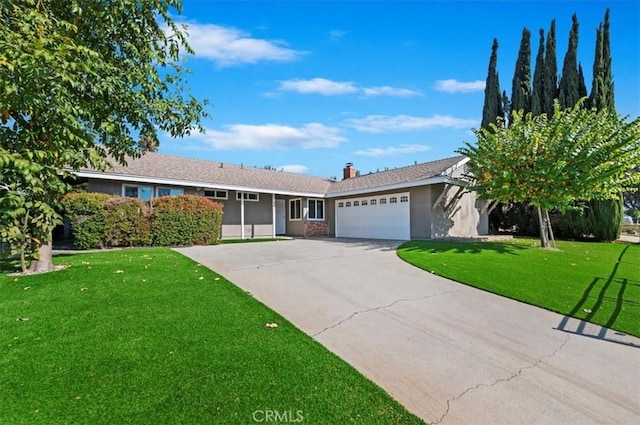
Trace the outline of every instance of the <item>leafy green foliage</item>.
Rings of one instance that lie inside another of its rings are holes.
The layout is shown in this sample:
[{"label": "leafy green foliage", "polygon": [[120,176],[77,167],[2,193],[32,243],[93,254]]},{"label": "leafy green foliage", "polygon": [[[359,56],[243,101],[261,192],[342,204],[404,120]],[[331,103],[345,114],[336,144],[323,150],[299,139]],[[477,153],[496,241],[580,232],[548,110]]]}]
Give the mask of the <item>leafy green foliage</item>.
[{"label": "leafy green foliage", "polygon": [[68,193],[62,201],[67,216],[70,220],[75,245],[82,249],[112,247],[126,247],[155,245],[166,246],[215,244],[219,242],[222,217],[222,205],[201,197],[189,195],[155,198],[152,211],[141,201],[137,199],[96,193]]},{"label": "leafy green foliage", "polygon": [[64,212],[71,222],[71,227],[75,245],[81,249],[98,248],[102,248],[106,246],[105,240],[108,232],[106,204],[110,197],[109,195],[100,193],[69,193],[63,198],[62,203],[64,208]]},{"label": "leafy green foliage", "polygon": [[106,214],[106,246],[148,246],[152,243],[150,224],[146,205],[139,199],[124,197],[110,197],[105,203],[103,207]]},{"label": "leafy green foliage", "polygon": [[215,244],[219,242],[222,219],[222,205],[203,197],[187,195],[172,197],[163,197],[154,199],[151,217],[151,222],[154,244],[162,246],[201,245]]},{"label": "leafy green foliage", "polygon": [[0,120],[0,181],[9,197],[3,202],[1,224],[9,223],[14,230],[9,238],[16,247],[30,247],[27,255],[35,253],[41,244],[50,241],[50,231],[60,219],[55,205],[68,189],[61,179],[67,171],[89,166],[99,169],[105,166],[108,159],[124,162],[127,157],[142,154],[136,139],[156,140],[159,130],[177,138],[195,129],[201,130],[200,120],[205,114],[202,104],[187,92],[184,86],[185,70],[180,63],[180,49],[190,52],[184,32],[171,17],[182,8],[179,0],[81,0],[69,1],[47,0],[16,0],[0,2]]},{"label": "leafy green foliage", "polygon": [[459,152],[470,157],[470,177],[472,181],[472,189],[477,191],[480,198],[508,202],[528,202],[532,205],[548,210],[556,208],[563,212],[571,208],[574,201],[585,199],[609,199],[621,196],[624,191],[638,182],[638,174],[632,172],[640,161],[640,117],[629,123],[605,111],[595,112],[582,109],[580,104],[569,110],[563,111],[557,102],[553,117],[527,115],[526,120],[521,112],[516,112],[509,128],[493,126],[492,131],[485,129],[475,130],[478,140],[477,145],[466,144]]}]

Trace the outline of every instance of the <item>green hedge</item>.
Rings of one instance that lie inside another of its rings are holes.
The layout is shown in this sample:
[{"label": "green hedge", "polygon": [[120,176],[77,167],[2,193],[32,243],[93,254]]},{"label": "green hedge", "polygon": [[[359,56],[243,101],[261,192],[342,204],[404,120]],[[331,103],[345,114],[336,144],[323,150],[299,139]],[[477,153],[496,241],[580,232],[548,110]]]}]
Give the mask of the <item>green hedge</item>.
[{"label": "green hedge", "polygon": [[146,205],[138,199],[123,197],[112,197],[107,200],[104,206],[107,215],[106,238],[106,245],[114,247],[119,246],[146,246],[150,245],[152,241],[150,227]]},{"label": "green hedge", "polygon": [[154,199],[151,211],[145,203],[137,199],[96,193],[70,193],[62,200],[66,216],[70,219],[75,245],[82,249],[112,247],[123,247],[156,245],[165,246],[196,245],[214,244],[219,242],[222,217],[222,205],[201,197],[189,195],[174,197],[163,197]]},{"label": "green hedge", "polygon": [[200,245],[207,245],[219,243],[222,218],[222,205],[202,197],[187,195],[173,197],[162,197],[154,200],[151,216],[151,223],[154,245],[167,246]]},{"label": "green hedge", "polygon": [[62,202],[65,213],[70,221],[75,244],[79,248],[84,249],[105,247],[105,236],[107,232],[107,212],[104,207],[110,196],[105,194],[97,193],[69,193],[63,198]]},{"label": "green hedge", "polygon": [[[576,204],[580,207],[561,214],[557,211],[550,211],[552,227],[556,237],[564,239],[600,241],[614,241],[619,237],[622,227],[622,214],[623,208],[621,200],[593,200],[582,204]],[[526,236],[539,236],[539,226],[536,208],[520,203],[514,205],[500,217],[500,227],[507,228],[515,226],[516,234]]]}]

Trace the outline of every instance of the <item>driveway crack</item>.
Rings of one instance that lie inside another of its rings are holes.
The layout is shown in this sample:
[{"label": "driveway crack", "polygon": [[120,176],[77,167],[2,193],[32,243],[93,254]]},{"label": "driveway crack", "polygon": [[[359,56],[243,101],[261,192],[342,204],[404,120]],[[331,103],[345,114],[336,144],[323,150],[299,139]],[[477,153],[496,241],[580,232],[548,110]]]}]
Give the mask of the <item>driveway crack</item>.
[{"label": "driveway crack", "polygon": [[417,301],[427,299],[451,293],[460,292],[464,289],[456,289],[419,297],[411,298],[404,298],[398,299],[388,304],[380,306],[374,307],[369,308],[357,311],[353,313],[348,317],[321,330],[312,335],[312,337],[316,337],[328,330],[335,328],[350,320],[356,316],[362,314],[374,311],[378,311],[389,308],[397,304],[402,302],[406,302]]},{"label": "driveway crack", "polygon": [[508,377],[498,379],[489,384],[481,383],[466,389],[458,395],[447,400],[446,405],[446,409],[444,413],[437,421],[431,422],[432,425],[436,425],[441,423],[446,418],[450,411],[451,405],[454,401],[461,399],[464,395],[481,387],[492,387],[500,383],[507,382],[521,376],[524,371],[530,369],[537,367],[540,364],[559,353],[572,338],[569,334],[566,339],[550,354],[542,356],[532,364],[522,367],[515,373]]}]

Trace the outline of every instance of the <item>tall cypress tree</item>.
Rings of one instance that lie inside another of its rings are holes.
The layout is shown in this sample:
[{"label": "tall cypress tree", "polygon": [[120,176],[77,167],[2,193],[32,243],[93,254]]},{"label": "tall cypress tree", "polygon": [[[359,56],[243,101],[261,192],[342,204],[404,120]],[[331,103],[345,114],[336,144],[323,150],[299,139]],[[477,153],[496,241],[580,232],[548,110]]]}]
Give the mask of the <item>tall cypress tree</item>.
[{"label": "tall cypress tree", "polygon": [[483,109],[483,115],[481,125],[482,128],[489,128],[489,123],[498,123],[498,118],[504,119],[504,112],[499,84],[499,77],[497,71],[497,57],[498,43],[497,39],[493,39],[492,51],[489,64],[485,88],[485,95]]},{"label": "tall cypress tree", "polygon": [[543,103],[543,111],[549,116],[553,115],[554,105],[554,101],[557,97],[557,71],[556,48],[556,29],[555,18],[551,23],[549,32],[547,36],[544,63],[544,79],[543,88],[544,92]]},{"label": "tall cypress tree", "polygon": [[[611,65],[609,25],[609,9],[607,9],[604,18],[604,23],[601,23],[597,31],[591,95],[589,99],[589,106],[598,110],[608,110],[615,113],[614,88]],[[622,202],[618,199],[610,200],[589,200],[587,214],[591,232],[597,240],[614,240],[620,235],[622,224],[621,214],[622,210]]]},{"label": "tall cypress tree", "polygon": [[573,108],[580,98],[579,91],[579,74],[577,64],[578,32],[579,22],[575,13],[572,17],[572,27],[570,31],[568,50],[564,58],[563,69],[559,85],[558,99],[562,108]]},{"label": "tall cypress tree", "polygon": [[[578,68],[579,81],[578,90],[579,98],[582,98],[587,97],[587,90],[584,77],[583,70],[581,64],[582,63],[579,63]],[[583,105],[583,107],[587,107],[589,105]]]},{"label": "tall cypress tree", "polygon": [[607,109],[615,113],[614,88],[611,65],[609,26],[609,8],[605,13],[604,25],[602,22],[597,30],[597,32],[593,70],[593,78],[591,94],[589,101],[590,106],[598,110]]},{"label": "tall cypress tree", "polygon": [[512,84],[511,111],[522,110],[526,113],[531,111],[531,51],[530,40],[531,32],[525,27],[522,32],[522,36]]},{"label": "tall cypress tree", "polygon": [[539,115],[545,112],[544,107],[544,91],[545,93],[544,82],[545,67],[544,60],[544,44],[545,40],[544,35],[544,30],[540,28],[539,33],[540,37],[539,42],[539,46],[536,58],[531,99],[531,110],[534,115]]}]

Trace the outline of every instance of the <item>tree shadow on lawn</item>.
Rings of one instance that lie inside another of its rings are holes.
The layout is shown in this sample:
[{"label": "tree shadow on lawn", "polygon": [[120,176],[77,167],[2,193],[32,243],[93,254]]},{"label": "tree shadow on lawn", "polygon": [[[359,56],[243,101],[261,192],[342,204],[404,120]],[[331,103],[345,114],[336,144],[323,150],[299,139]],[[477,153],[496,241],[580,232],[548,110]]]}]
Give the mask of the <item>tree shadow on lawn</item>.
[{"label": "tree shadow on lawn", "polygon": [[518,252],[531,248],[529,246],[503,241],[444,241],[435,240],[431,241],[412,241],[400,246],[404,251],[411,252],[441,253],[452,252],[462,254],[480,254],[484,252],[494,252],[500,254],[518,255]]},{"label": "tree shadow on lawn", "polygon": [[[640,346],[634,343],[612,339],[607,337],[607,333],[617,320],[624,306],[635,308],[640,308],[640,302],[624,298],[625,291],[629,285],[634,286],[640,286],[640,281],[631,280],[625,277],[617,276],[619,267],[630,246],[627,244],[620,254],[610,274],[607,278],[599,277],[595,277],[585,289],[581,298],[568,314],[566,314],[555,329],[565,332],[607,341],[640,348]],[[615,302],[615,307],[611,315],[603,326],[601,326],[597,333],[589,333],[587,329],[587,323],[592,321],[593,317],[598,313],[605,301],[611,301]],[[582,309],[588,315],[582,319],[578,319],[579,322],[575,330],[569,329],[568,326],[570,319],[575,318]],[[614,297],[605,295],[611,287],[611,291],[616,291],[617,285],[617,292]],[[589,298],[596,298],[595,303],[589,308]],[[596,294],[598,283],[604,282],[600,288],[599,292]],[[626,334],[619,332],[615,332],[616,335],[624,336]]]}]

